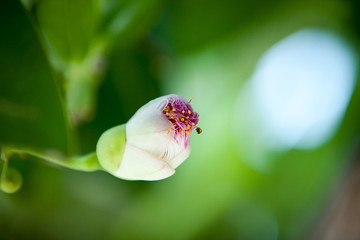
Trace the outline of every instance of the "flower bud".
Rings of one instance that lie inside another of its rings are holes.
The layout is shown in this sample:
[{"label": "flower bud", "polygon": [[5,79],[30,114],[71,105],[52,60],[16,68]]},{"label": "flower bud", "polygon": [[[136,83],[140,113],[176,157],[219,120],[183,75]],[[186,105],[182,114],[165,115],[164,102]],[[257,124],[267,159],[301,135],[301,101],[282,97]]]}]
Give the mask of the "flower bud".
[{"label": "flower bud", "polygon": [[184,97],[177,95],[167,95],[151,101],[139,109],[131,119],[124,125],[118,126],[108,130],[99,139],[97,146],[97,154],[99,162],[104,169],[110,173],[120,178],[130,180],[158,180],[166,178],[174,174],[175,170],[190,154],[190,149],[189,138],[193,129],[195,129],[198,122],[198,114],[194,112],[190,104]]},{"label": "flower bud", "polygon": [[22,177],[20,173],[15,169],[11,168],[8,168],[6,172],[4,177],[1,179],[0,184],[0,189],[4,192],[9,193],[13,193],[17,192],[20,188],[22,184]]}]

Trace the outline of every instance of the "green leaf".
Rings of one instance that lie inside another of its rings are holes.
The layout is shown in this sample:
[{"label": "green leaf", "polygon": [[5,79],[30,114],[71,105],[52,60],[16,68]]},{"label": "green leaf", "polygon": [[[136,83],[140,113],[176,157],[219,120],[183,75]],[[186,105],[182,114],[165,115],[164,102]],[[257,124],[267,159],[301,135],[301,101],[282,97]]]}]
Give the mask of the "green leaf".
[{"label": "green leaf", "polygon": [[160,13],[162,0],[156,0],[143,1],[139,0],[126,0],[122,1],[104,0],[45,0],[37,2],[36,12],[36,16],[41,30],[44,35],[51,58],[56,65],[63,68],[65,66],[56,64],[65,64],[71,61],[81,61],[87,57],[94,47],[100,46],[106,46],[107,51],[111,51],[113,46],[123,45],[130,42],[139,37],[151,26],[156,18]]},{"label": "green leaf", "polygon": [[93,37],[97,28],[99,13],[96,0],[46,0],[38,2],[37,7],[36,15],[41,30],[44,34],[49,52],[51,56],[55,56],[56,60],[64,61],[75,60],[80,60],[84,58],[88,50],[91,40]]},{"label": "green leaf", "polygon": [[97,97],[97,91],[106,70],[107,57],[112,54],[115,48],[124,48],[132,44],[135,40],[140,38],[153,23],[159,12],[161,0],[151,0],[147,1],[133,0],[116,1],[110,0],[45,0],[37,2],[35,16],[39,24],[40,29],[44,37],[49,57],[56,70],[60,72],[65,80],[67,109],[71,116],[73,124],[77,126],[89,121],[94,117],[94,109],[96,105]]},{"label": "green leaf", "polygon": [[126,46],[130,43],[139,38],[150,28],[156,19],[161,13],[163,9],[164,1],[160,0],[150,0],[146,1],[138,0],[112,1],[114,0],[100,0],[101,5],[105,13],[102,19],[101,37],[99,38],[105,39],[112,45],[111,48],[118,48]]},{"label": "green leaf", "polygon": [[69,144],[69,136],[68,123],[64,113],[59,91],[55,82],[53,73],[46,58],[36,33],[24,9],[18,1],[9,0],[5,0],[0,3],[0,50],[1,54],[0,65],[0,143],[8,145],[11,145],[61,150],[67,152]]}]

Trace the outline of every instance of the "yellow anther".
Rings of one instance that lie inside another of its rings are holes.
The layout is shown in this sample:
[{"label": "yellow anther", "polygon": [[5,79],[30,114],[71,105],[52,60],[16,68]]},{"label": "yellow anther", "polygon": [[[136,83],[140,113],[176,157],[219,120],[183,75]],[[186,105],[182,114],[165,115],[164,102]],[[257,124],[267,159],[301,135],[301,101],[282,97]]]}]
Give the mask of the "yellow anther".
[{"label": "yellow anther", "polygon": [[188,110],[188,113],[191,114],[191,112],[192,111]]},{"label": "yellow anther", "polygon": [[169,132],[172,132],[174,130],[171,128],[170,127]]},{"label": "yellow anther", "polygon": [[182,121],[184,121],[184,118],[179,119]]},{"label": "yellow anther", "polygon": [[186,131],[186,134],[190,134],[190,131]]},{"label": "yellow anther", "polygon": [[174,107],[172,110],[174,113],[176,111]]},{"label": "yellow anther", "polygon": [[174,116],[170,116],[170,119],[174,119]]},{"label": "yellow anther", "polygon": [[182,112],[184,115],[185,111],[185,110],[183,110]]},{"label": "yellow anther", "polygon": [[166,115],[169,115],[168,111],[167,113],[166,111]]},{"label": "yellow anther", "polygon": [[192,123],[193,126],[196,124]]},{"label": "yellow anther", "polygon": [[187,125],[187,129],[190,129],[191,126],[189,125]]},{"label": "yellow anther", "polygon": [[193,101],[193,98],[191,98],[189,102]]},{"label": "yellow anther", "polygon": [[189,116],[186,116],[186,119],[189,119]]},{"label": "yellow anther", "polygon": [[169,132],[167,132],[166,135],[169,135]]}]

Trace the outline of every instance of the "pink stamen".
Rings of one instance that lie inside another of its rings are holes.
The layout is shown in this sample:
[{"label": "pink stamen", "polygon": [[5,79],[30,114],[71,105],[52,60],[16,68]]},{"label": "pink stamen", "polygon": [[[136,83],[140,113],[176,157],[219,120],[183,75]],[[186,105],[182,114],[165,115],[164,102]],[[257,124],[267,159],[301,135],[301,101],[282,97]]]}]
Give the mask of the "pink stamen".
[{"label": "pink stamen", "polygon": [[162,111],[163,113],[173,125],[173,130],[175,134],[175,139],[180,141],[180,139],[185,141],[185,145],[187,145],[189,140],[189,136],[198,123],[199,117],[198,113],[194,112],[190,103],[192,99],[186,103],[185,99],[175,96],[169,99],[167,104],[163,107]]}]

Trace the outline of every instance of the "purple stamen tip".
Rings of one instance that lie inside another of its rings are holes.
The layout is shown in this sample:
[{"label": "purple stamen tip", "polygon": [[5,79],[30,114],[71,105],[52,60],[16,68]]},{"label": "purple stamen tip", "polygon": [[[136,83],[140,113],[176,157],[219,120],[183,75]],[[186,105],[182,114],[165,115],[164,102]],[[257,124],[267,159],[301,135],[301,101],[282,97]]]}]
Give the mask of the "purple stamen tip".
[{"label": "purple stamen tip", "polygon": [[185,140],[185,144],[187,145],[191,132],[195,129],[197,124],[199,120],[199,116],[198,113],[194,112],[190,103],[192,99],[188,102],[184,99],[178,96],[174,96],[169,99],[167,104],[164,107],[162,111],[163,113],[173,125],[173,128],[169,129],[169,133],[170,132],[174,131],[175,135],[175,139],[181,139]]}]

